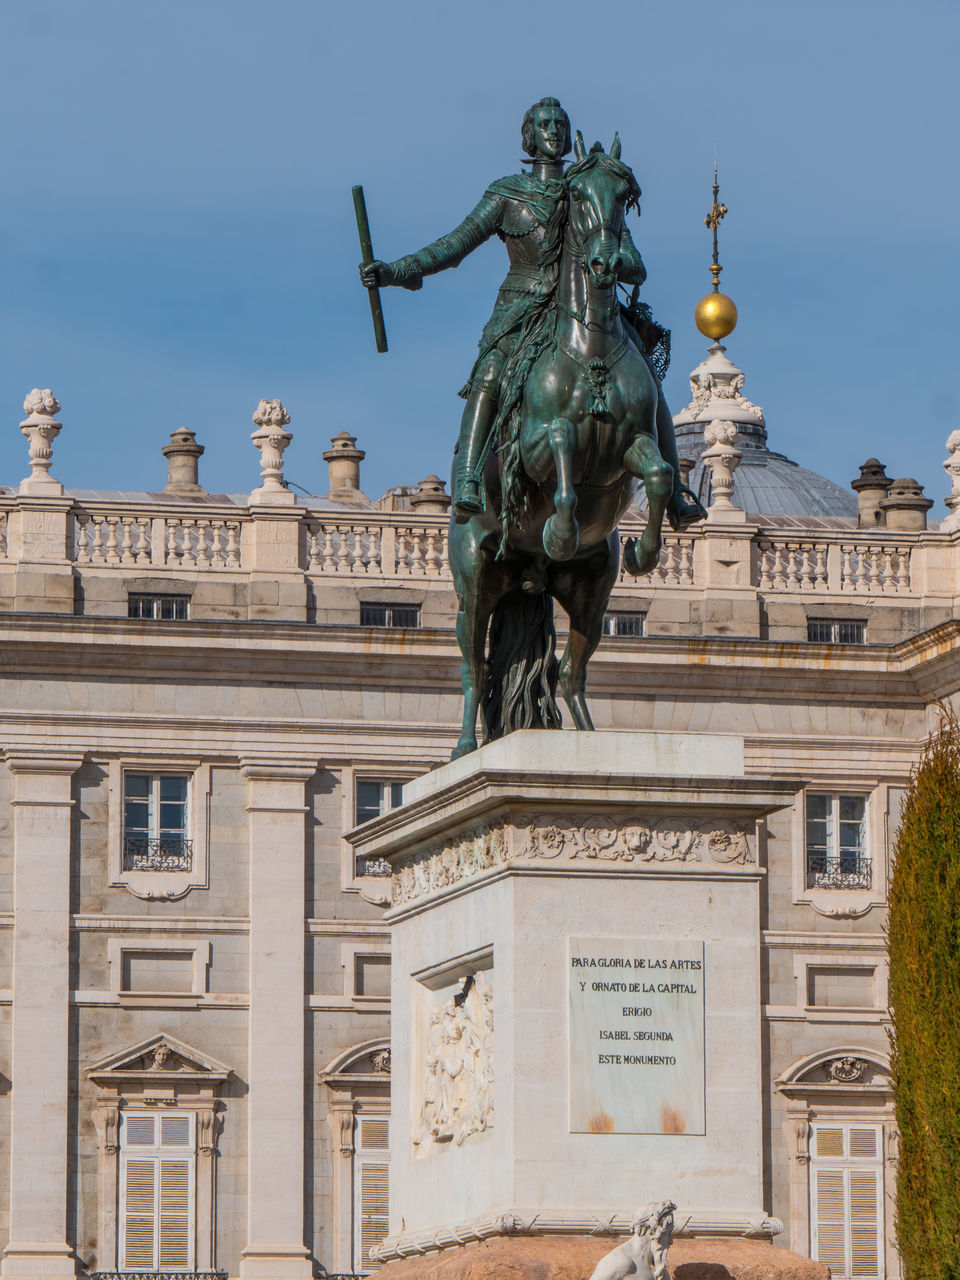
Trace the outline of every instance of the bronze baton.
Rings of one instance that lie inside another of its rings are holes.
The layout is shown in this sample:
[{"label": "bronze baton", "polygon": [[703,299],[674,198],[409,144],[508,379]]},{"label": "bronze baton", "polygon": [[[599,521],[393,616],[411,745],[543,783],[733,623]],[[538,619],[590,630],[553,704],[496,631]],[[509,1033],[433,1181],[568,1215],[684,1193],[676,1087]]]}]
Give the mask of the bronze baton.
[{"label": "bronze baton", "polygon": [[[366,266],[374,261],[371,238],[362,185],[355,185],[352,189],[356,219],[360,243],[362,264]],[[369,299],[378,353],[387,353],[388,347],[379,290],[377,286],[368,287]]]}]

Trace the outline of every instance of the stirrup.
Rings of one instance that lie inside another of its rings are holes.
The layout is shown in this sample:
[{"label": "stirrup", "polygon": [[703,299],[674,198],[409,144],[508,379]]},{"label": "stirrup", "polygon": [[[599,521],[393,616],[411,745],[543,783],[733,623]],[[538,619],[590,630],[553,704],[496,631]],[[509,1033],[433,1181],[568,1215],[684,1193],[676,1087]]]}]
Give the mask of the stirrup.
[{"label": "stirrup", "polygon": [[478,482],[470,479],[463,479],[458,486],[454,496],[453,505],[454,515],[458,522],[464,522],[476,514],[482,513],[484,509],[483,500]]},{"label": "stirrup", "polygon": [[682,532],[686,527],[707,518],[707,512],[694,493],[687,486],[679,485],[674,491],[667,505],[666,515],[673,532]]}]

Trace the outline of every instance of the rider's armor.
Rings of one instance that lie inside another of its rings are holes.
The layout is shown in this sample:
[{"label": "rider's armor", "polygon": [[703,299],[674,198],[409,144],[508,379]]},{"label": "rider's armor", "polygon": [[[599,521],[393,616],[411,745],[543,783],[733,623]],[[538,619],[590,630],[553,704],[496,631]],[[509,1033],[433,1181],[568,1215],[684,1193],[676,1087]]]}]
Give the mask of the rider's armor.
[{"label": "rider's armor", "polygon": [[[511,267],[498,292],[493,312],[480,337],[478,357],[460,394],[467,402],[455,451],[453,500],[455,517],[462,518],[481,508],[480,473],[497,410],[500,377],[506,361],[516,345],[529,310],[541,293],[540,256],[546,230],[560,200],[566,196],[559,165],[537,160],[532,173],[507,176],[492,183],[471,213],[455,229],[422,249],[386,265],[382,282],[419,290],[423,277],[455,266],[495,233],[505,244]],[[676,512],[684,510],[672,423],[666,408],[657,414],[661,451],[674,469],[675,490],[669,513],[674,524]],[[622,230],[620,248],[622,262],[617,276],[621,283],[640,286],[646,278],[646,269],[627,229]],[[638,334],[637,345],[656,375],[643,334]],[[701,510],[691,518],[701,518]]]}]

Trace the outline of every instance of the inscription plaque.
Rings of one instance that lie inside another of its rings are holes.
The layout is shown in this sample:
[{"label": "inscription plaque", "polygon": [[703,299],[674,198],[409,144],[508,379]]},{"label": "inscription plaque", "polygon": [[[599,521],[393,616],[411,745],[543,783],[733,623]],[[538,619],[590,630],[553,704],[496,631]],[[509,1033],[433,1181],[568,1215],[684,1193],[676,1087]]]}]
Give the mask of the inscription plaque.
[{"label": "inscription plaque", "polygon": [[704,949],[702,941],[667,939],[569,938],[569,1092],[570,1132],[577,1133],[705,1134],[704,1006],[703,993]]}]

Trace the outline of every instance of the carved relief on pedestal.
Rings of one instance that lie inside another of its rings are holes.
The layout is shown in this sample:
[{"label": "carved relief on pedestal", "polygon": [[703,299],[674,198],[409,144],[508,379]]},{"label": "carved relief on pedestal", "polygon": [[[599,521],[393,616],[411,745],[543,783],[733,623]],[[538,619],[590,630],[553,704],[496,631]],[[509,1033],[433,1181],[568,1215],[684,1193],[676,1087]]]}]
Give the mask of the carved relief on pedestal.
[{"label": "carved relief on pedestal", "polygon": [[440,845],[427,847],[394,866],[392,905],[401,905],[458,883],[517,858],[617,861],[627,863],[672,862],[745,865],[756,861],[745,827],[735,819],[709,817],[698,822],[681,815],[606,814],[558,816],[554,814],[534,814],[524,825],[516,826],[507,823],[477,827]]},{"label": "carved relief on pedestal", "polygon": [[412,1141],[424,1153],[434,1144],[452,1141],[460,1146],[472,1135],[493,1127],[493,991],[482,972],[461,979],[458,992],[433,1009],[427,1034],[425,1065]]},{"label": "carved relief on pedestal", "polygon": [[728,819],[710,818],[692,826],[688,817],[632,815],[627,821],[610,816],[568,817],[561,819],[546,815],[536,815],[519,834],[518,856],[545,858],[593,859],[629,862],[663,861],[736,863],[743,864],[753,861],[745,829],[738,823]]},{"label": "carved relief on pedestal", "polygon": [[493,827],[483,825],[439,846],[421,851],[398,866],[393,875],[393,905],[399,905],[478,874],[507,860],[507,834],[503,824]]}]

